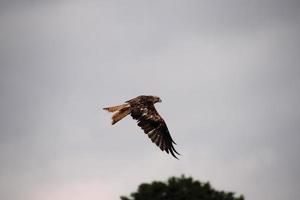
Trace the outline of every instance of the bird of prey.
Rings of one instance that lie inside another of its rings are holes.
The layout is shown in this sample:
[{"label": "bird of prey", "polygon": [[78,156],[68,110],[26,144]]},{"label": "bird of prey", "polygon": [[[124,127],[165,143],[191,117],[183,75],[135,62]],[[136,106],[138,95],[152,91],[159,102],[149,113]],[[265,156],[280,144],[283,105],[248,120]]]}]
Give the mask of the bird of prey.
[{"label": "bird of prey", "polygon": [[161,101],[160,97],[154,96],[150,96],[142,95],[127,101],[123,104],[115,106],[104,108],[103,109],[108,111],[114,113],[112,117],[112,125],[113,125],[125,117],[130,114],[133,119],[137,120],[138,126],[142,128],[145,133],[152,141],[154,143],[163,151],[170,152],[172,156],[178,159],[175,154],[181,155],[174,148],[173,144],[177,144],[173,140],[168,129],[166,124],[162,117],[159,114],[155,108],[154,104]]}]

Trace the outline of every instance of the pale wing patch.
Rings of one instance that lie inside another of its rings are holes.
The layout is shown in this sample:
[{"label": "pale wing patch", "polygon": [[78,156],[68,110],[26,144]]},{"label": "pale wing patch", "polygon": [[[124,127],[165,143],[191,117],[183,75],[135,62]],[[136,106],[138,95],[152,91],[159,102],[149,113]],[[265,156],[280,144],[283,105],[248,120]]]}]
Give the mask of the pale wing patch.
[{"label": "pale wing patch", "polygon": [[146,108],[142,108],[140,109],[142,112],[142,116],[144,116],[148,115],[148,109]]}]

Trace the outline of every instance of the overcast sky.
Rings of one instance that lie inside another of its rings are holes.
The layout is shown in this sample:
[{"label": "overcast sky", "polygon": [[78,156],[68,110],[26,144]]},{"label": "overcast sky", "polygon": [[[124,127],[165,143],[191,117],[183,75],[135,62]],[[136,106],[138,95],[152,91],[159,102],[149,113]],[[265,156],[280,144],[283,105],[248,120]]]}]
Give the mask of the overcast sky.
[{"label": "overcast sky", "polygon": [[[208,181],[217,189],[244,194],[247,200],[294,200],[300,198],[300,91],[300,5],[299,1],[254,0],[218,1],[111,1],[76,0],[72,1],[1,0],[0,6],[0,200],[118,200],[120,195],[127,195],[135,190],[140,183],[166,179],[171,176],[185,174],[201,181]],[[179,161],[159,150],[129,117],[111,127],[110,114],[100,108],[121,103],[140,94],[159,95],[163,102],[156,107],[167,123],[176,144],[176,150],[182,154]]]}]

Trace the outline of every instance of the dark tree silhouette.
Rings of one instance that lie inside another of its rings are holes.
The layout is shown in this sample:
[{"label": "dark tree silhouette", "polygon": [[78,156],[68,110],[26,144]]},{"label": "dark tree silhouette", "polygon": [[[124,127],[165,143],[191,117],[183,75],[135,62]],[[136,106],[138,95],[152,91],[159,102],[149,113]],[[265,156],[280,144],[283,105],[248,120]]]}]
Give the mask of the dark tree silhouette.
[{"label": "dark tree silhouette", "polygon": [[180,177],[172,177],[167,180],[167,182],[155,181],[149,184],[147,183],[143,183],[138,187],[138,191],[132,193],[129,197],[121,196],[121,200],[244,200],[243,195],[236,197],[233,192],[218,191],[212,188],[208,182],[204,183],[199,182],[192,179],[192,177],[186,177],[183,175]]}]

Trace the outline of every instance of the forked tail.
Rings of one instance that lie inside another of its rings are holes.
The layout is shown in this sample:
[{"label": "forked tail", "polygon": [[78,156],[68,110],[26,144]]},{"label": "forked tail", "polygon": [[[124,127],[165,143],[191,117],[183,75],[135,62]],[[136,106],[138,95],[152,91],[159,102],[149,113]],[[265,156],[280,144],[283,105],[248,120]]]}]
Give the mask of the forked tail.
[{"label": "forked tail", "polygon": [[109,111],[107,112],[112,112],[114,113],[112,117],[112,125],[116,123],[125,117],[129,114],[130,114],[131,111],[130,104],[126,103],[125,104],[104,108],[102,109]]}]

